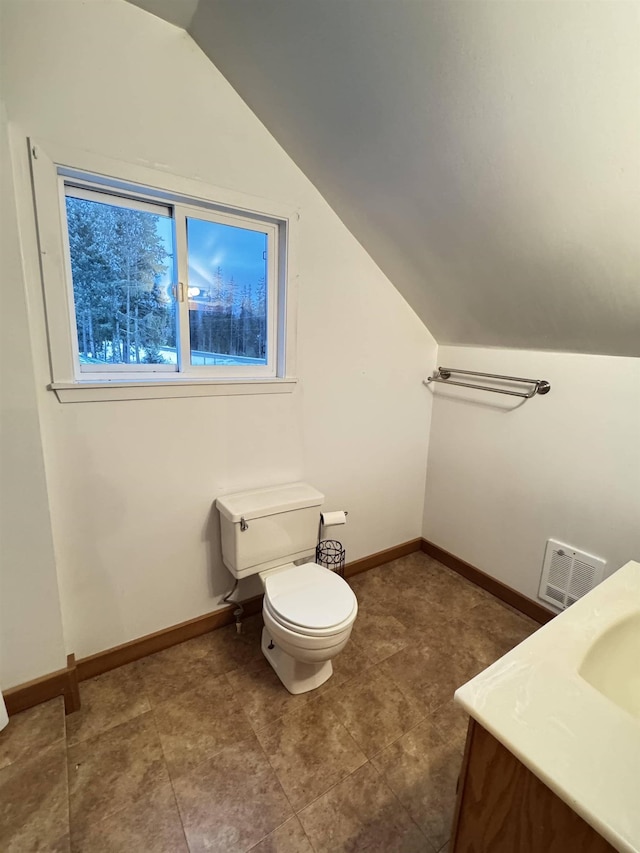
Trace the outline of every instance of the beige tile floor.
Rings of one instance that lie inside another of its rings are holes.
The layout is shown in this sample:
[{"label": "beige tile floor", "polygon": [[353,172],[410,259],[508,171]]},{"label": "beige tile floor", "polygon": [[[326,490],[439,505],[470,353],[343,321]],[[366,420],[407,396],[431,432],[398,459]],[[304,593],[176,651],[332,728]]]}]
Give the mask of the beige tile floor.
[{"label": "beige tile floor", "polygon": [[260,654],[261,617],[246,619],[244,634],[238,635],[232,625],[81,684],[82,710],[65,718],[61,700],[55,700],[15,716],[0,737],[0,849],[6,853],[67,850],[76,853],[175,853],[182,851],[281,853],[365,851],[437,853],[447,847],[467,721],[452,701],[453,690],[531,633],[537,625],[419,552],[351,579],[361,607],[348,648],[336,659],[334,676],[318,690],[298,697],[289,695]]}]

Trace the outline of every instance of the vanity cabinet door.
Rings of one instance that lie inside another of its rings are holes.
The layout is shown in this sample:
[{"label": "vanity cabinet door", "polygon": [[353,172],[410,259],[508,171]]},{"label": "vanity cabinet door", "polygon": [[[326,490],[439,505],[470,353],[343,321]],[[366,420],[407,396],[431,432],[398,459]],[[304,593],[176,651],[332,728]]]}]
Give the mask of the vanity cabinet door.
[{"label": "vanity cabinet door", "polygon": [[615,849],[561,800],[488,732],[472,719],[470,723],[460,780],[450,848],[450,853],[615,853]]}]

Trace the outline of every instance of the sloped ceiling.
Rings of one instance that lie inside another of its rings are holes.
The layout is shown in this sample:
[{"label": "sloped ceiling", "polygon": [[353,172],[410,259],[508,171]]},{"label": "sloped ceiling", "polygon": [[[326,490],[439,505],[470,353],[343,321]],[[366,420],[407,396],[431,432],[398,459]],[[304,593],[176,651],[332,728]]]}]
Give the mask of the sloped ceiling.
[{"label": "sloped ceiling", "polygon": [[154,14],[183,29],[188,29],[198,5],[198,0],[131,0],[132,4]]},{"label": "sloped ceiling", "polygon": [[449,343],[640,356],[640,2],[544,0],[525,2],[402,0],[200,0],[187,30],[320,191],[441,343]]}]

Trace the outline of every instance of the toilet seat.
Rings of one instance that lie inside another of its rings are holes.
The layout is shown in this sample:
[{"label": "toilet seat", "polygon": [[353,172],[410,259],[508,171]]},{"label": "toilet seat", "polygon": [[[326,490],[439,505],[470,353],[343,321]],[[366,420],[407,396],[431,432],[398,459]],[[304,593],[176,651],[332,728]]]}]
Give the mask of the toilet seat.
[{"label": "toilet seat", "polygon": [[351,626],[357,614],[357,598],[345,580],[333,572],[314,563],[307,563],[268,575],[265,580],[265,594],[263,606],[273,620],[289,631],[310,637],[329,637],[340,633]]},{"label": "toilet seat", "polygon": [[274,613],[272,608],[268,600],[265,595],[263,606],[263,613],[265,613],[279,626],[293,635],[306,638],[310,640],[316,638],[320,640],[324,638],[329,639],[342,633],[346,630],[349,630],[355,619],[357,612],[357,608],[354,608],[350,617],[337,625],[319,629],[312,629],[295,624]]}]

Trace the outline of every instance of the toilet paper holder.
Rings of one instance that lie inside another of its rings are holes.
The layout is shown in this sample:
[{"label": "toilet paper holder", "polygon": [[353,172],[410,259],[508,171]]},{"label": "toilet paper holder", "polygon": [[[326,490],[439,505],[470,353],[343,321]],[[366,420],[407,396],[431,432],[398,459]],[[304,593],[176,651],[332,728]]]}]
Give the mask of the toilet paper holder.
[{"label": "toilet paper holder", "polygon": [[342,511],[322,512],[320,515],[320,521],[321,527],[327,527],[341,525],[346,523],[346,519],[349,511],[343,510]]},{"label": "toilet paper holder", "polygon": [[344,577],[346,558],[346,550],[340,541],[333,539],[321,539],[323,528],[337,526],[345,524],[348,515],[348,511],[337,511],[335,512],[321,513],[318,535],[318,543],[316,549],[316,563]]},{"label": "toilet paper holder", "polygon": [[319,541],[316,550],[316,563],[344,577],[346,558],[346,551],[342,543],[337,540],[326,539]]}]

